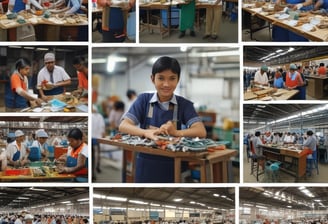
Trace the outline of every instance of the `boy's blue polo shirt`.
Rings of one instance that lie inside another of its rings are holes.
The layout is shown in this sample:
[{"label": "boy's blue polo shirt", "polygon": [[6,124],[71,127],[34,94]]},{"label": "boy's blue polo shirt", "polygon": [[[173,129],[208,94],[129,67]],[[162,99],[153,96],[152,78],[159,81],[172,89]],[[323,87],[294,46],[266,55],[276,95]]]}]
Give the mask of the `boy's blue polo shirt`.
[{"label": "boy's blue polo shirt", "polygon": [[[173,110],[168,108],[159,102],[156,93],[144,93],[139,95],[137,99],[123,118],[127,118],[133,121],[135,125],[139,125],[141,128],[145,129],[151,126],[158,127],[173,119]],[[174,162],[172,158],[147,154],[143,153],[139,153],[137,156],[136,167],[136,176],[135,183],[174,183]],[[170,102],[173,106],[178,106],[177,117],[177,129],[180,130],[184,127],[189,127],[196,122],[201,122],[200,118],[195,110],[192,102],[180,96],[174,95]],[[152,118],[147,118],[151,103],[153,106]]]}]

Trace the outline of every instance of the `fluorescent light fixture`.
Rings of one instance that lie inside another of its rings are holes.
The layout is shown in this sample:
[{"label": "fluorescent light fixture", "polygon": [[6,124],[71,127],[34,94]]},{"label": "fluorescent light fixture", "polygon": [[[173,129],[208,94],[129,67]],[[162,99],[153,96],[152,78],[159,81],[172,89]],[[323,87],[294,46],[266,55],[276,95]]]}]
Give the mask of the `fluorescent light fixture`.
[{"label": "fluorescent light fixture", "polygon": [[31,190],[36,191],[41,191],[45,192],[49,190],[45,189],[30,187],[32,188],[28,188]]},{"label": "fluorescent light fixture", "polygon": [[123,201],[123,202],[127,201],[127,198],[118,197],[108,196],[106,198],[107,200],[118,201]]},{"label": "fluorescent light fixture", "polygon": [[183,200],[184,199],[180,198],[177,198],[172,201],[179,202]]},{"label": "fluorescent light fixture", "polygon": [[26,46],[22,48],[26,49],[34,50],[34,47],[33,47]]},{"label": "fluorescent light fixture", "polygon": [[165,205],[164,207],[167,208],[176,208],[176,206]]},{"label": "fluorescent light fixture", "polygon": [[190,201],[190,204],[196,204],[196,202],[194,201]]},{"label": "fluorescent light fixture", "polygon": [[245,204],[247,203],[243,204],[243,206],[254,206],[251,204]]},{"label": "fluorescent light fixture", "polygon": [[255,206],[258,208],[262,208],[267,209],[267,207],[258,205]]},{"label": "fluorescent light fixture", "polygon": [[20,49],[22,47],[20,46],[8,46],[9,48],[13,48]]},{"label": "fluorescent light fixture", "polygon": [[180,49],[181,52],[185,52],[189,49],[188,48],[187,46],[184,46],[180,47]]},{"label": "fluorescent light fixture", "polygon": [[205,57],[221,57],[232,56],[236,56],[240,54],[239,50],[237,50],[233,49],[235,50],[223,51],[211,52],[199,53],[201,54],[197,53],[192,53],[188,55],[191,57],[200,57],[198,56]]},{"label": "fluorescent light fixture", "polygon": [[161,204],[157,204],[151,203],[150,205],[155,207],[159,207],[160,205]]},{"label": "fluorescent light fixture", "polygon": [[148,203],[149,202],[145,202],[137,200],[129,200],[130,203],[138,204],[147,205]]},{"label": "fluorescent light fixture", "polygon": [[228,196],[224,195],[221,195],[222,198],[226,198]]},{"label": "fluorescent light fixture", "polygon": [[278,49],[277,51],[276,49],[276,53],[282,52],[283,50],[282,49]]},{"label": "fluorescent light fixture", "polygon": [[92,59],[92,64],[101,63],[105,63],[108,61],[104,58],[98,58],[96,59]]},{"label": "fluorescent light fixture", "polygon": [[320,202],[322,201],[320,199],[317,199],[313,201]]},{"label": "fluorescent light fixture", "polygon": [[18,197],[17,199],[25,200],[29,200],[31,198],[23,197]]},{"label": "fluorescent light fixture", "polygon": [[38,47],[40,48],[36,48],[36,50],[43,51],[48,51],[50,49],[46,48],[44,48]]},{"label": "fluorescent light fixture", "polygon": [[69,201],[60,202],[63,204],[67,204],[72,202],[70,201]]},{"label": "fluorescent light fixture", "polygon": [[289,52],[291,52],[295,50],[294,48],[290,47],[288,51]]},{"label": "fluorescent light fixture", "polygon": [[96,198],[100,199],[104,199],[107,197],[105,195],[95,194],[93,194],[93,197]]},{"label": "fluorescent light fixture", "polygon": [[76,200],[80,202],[81,201],[89,201],[89,198],[82,198],[84,199],[80,199]]},{"label": "fluorescent light fixture", "polygon": [[219,197],[221,195],[214,193],[216,194],[213,194],[214,197]]},{"label": "fluorescent light fixture", "polygon": [[118,56],[114,55],[110,55],[109,57],[108,55],[107,62],[107,71],[109,72],[113,72],[115,68],[116,63],[119,62],[127,62],[127,58],[125,57]]}]

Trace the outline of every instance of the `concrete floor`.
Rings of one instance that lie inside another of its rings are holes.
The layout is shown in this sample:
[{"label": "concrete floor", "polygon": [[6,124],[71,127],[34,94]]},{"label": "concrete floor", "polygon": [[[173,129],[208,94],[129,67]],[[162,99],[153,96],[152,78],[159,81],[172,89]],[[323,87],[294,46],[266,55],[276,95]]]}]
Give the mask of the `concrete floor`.
[{"label": "concrete floor", "polygon": [[[188,30],[186,33],[186,37],[179,39],[178,37],[180,33],[178,29],[171,30],[171,36],[166,36],[162,38],[159,32],[159,29],[154,29],[152,33],[149,33],[146,29],[139,33],[139,43],[238,43],[238,23],[231,21],[227,18],[223,17],[220,24],[220,32],[216,40],[211,39],[203,40],[203,37],[205,33],[205,25],[203,21],[199,28],[195,28],[196,37],[191,37]],[[92,42],[96,43],[100,43],[102,40],[102,35],[97,31],[92,33]],[[124,43],[134,43],[137,41],[127,39]]]}]

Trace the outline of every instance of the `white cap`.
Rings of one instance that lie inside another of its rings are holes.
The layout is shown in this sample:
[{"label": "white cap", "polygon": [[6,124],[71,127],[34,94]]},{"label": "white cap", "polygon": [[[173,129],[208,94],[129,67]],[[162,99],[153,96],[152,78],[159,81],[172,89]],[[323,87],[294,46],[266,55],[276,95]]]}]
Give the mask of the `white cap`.
[{"label": "white cap", "polygon": [[23,133],[24,132],[20,130],[16,130],[15,133],[15,137],[18,137],[26,135]]},{"label": "white cap", "polygon": [[44,60],[45,64],[47,62],[54,62],[55,61],[55,57],[54,53],[46,53],[44,56]]},{"label": "white cap", "polygon": [[39,137],[44,138],[42,137],[47,138],[48,138],[48,134],[43,130],[38,130],[36,134],[36,137]]},{"label": "white cap", "polygon": [[34,216],[30,214],[26,214],[24,217],[24,220],[33,220],[34,218]]}]

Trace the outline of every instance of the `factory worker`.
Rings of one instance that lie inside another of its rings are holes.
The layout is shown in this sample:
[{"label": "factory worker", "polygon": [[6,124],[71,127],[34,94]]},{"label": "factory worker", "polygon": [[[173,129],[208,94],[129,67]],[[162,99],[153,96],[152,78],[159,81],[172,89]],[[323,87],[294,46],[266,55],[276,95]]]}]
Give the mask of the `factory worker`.
[{"label": "factory worker", "polygon": [[[166,134],[179,137],[198,137],[202,138],[206,137],[206,131],[201,119],[195,110],[192,102],[180,96],[173,94],[179,82],[181,69],[179,63],[176,59],[165,56],[157,59],[152,68],[151,80],[157,91],[156,93],[146,93],[140,94],[127,113],[123,116],[122,121],[119,127],[120,132],[156,140],[158,134]],[[136,182],[149,183],[167,183],[174,182],[174,162],[172,158],[142,153],[138,153],[136,160]]]},{"label": "factory worker", "polygon": [[299,90],[299,93],[292,98],[294,99],[300,99],[300,94],[301,88],[304,84],[303,80],[300,73],[297,70],[297,66],[294,64],[290,64],[289,71],[286,75],[286,82],[285,84],[286,88],[290,90],[293,89]]},{"label": "factory worker", "polygon": [[43,161],[47,160],[48,155],[49,153],[47,148],[48,148],[47,140],[49,136],[48,135],[44,130],[41,129],[37,131],[35,137],[36,135],[36,140],[32,143],[31,147],[38,147],[40,149],[42,158],[40,159]]},{"label": "factory worker", "polygon": [[69,144],[67,154],[62,155],[58,160],[64,162],[65,166],[59,167],[59,173],[73,173],[76,175],[80,176],[84,176],[88,174],[87,164],[88,154],[88,146],[83,140],[83,132],[78,128],[74,128],[69,131],[69,132],[67,136]]},{"label": "factory worker", "polygon": [[6,170],[7,166],[7,159],[6,152],[5,150],[1,152],[0,155],[0,169],[1,169],[0,171],[2,171]]},{"label": "factory worker", "polygon": [[24,219],[24,224],[32,224],[33,222],[34,216],[30,214],[25,214],[24,218],[23,221]]},{"label": "factory worker", "polygon": [[25,135],[21,130],[16,130],[15,132],[15,136],[16,140],[8,145],[6,150],[7,158],[8,165],[21,166],[23,166],[29,163],[28,156],[29,156],[29,152],[25,144],[24,145]]},{"label": "factory worker", "polygon": [[12,12],[17,13],[23,10],[27,10],[30,9],[31,5],[37,8],[38,9],[42,10],[44,8],[37,2],[39,1],[33,0],[9,0],[8,7],[8,8],[7,14],[10,14]]},{"label": "factory worker", "polygon": [[267,86],[269,83],[267,74],[268,68],[266,65],[262,65],[259,71],[256,72],[254,78],[254,83],[258,85],[262,85]]}]

